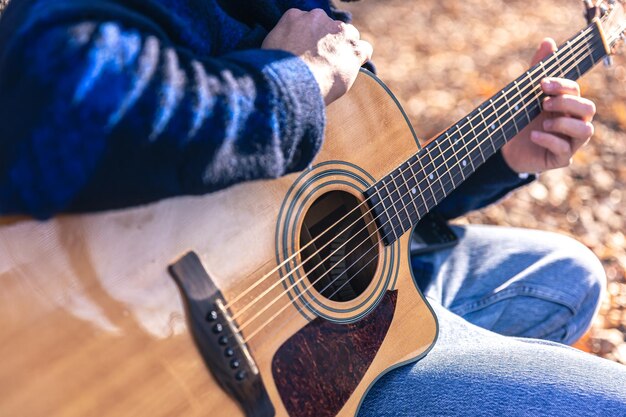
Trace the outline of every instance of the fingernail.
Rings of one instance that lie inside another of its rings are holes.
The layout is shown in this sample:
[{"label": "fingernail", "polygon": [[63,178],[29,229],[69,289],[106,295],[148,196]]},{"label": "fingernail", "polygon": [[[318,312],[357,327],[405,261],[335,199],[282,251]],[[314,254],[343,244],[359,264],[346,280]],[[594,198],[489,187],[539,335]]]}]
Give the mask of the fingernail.
[{"label": "fingernail", "polygon": [[531,140],[535,141],[538,140],[540,135],[538,131],[533,130],[532,132],[531,130]]},{"label": "fingernail", "polygon": [[550,130],[553,126],[554,122],[552,121],[554,120],[548,119],[543,122],[543,126],[545,130]]},{"label": "fingernail", "polygon": [[552,80],[546,78],[541,81],[542,87],[547,90],[551,90],[554,88],[555,84],[555,83],[551,81]]}]

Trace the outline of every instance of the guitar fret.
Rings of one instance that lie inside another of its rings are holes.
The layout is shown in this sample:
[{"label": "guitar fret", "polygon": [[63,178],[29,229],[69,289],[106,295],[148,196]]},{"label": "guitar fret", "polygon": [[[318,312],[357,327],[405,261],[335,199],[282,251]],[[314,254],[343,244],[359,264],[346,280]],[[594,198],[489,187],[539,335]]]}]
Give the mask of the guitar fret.
[{"label": "guitar fret", "polygon": [[[491,124],[489,117],[486,120],[483,112],[483,122],[485,126],[485,134],[489,141],[491,145],[493,153],[495,154],[499,148],[494,141],[495,132],[496,127],[495,125],[497,121],[496,115],[492,111],[491,117],[492,115]],[[492,105],[490,101],[489,104],[484,107],[487,108]]]},{"label": "guitar fret", "polygon": [[[446,177],[449,177],[452,182],[453,182],[446,164],[446,161],[443,152],[441,148],[441,140],[435,140],[434,142],[436,149],[436,156],[433,161],[435,165],[437,174],[438,174],[439,182],[441,185],[444,198],[449,194],[447,189],[449,184],[446,180]],[[432,149],[435,151],[435,148]]]},{"label": "guitar fret", "polygon": [[558,56],[558,52],[556,56],[555,55],[555,60],[559,69],[559,77],[562,78],[567,78],[565,75],[565,73],[562,68],[561,64],[561,60],[559,54]]},{"label": "guitar fret", "polygon": [[585,46],[588,53],[588,57],[591,62],[591,65],[588,67],[590,68],[594,66],[596,62],[593,56],[593,53],[590,46],[589,41],[586,40],[585,42]]},{"label": "guitar fret", "polygon": [[434,159],[433,157],[432,146],[436,145],[436,143],[432,143],[425,147],[426,152],[425,154],[425,158],[428,162],[427,161],[429,175],[427,176],[430,181],[431,190],[435,198],[434,202],[439,203],[445,195],[444,187],[440,172],[436,169],[438,169],[438,165],[435,161],[438,156],[436,154]]},{"label": "guitar fret", "polygon": [[[396,239],[399,237],[397,231],[401,229],[401,223],[399,213],[389,190],[388,185],[383,179],[381,183],[383,187],[381,190],[389,200],[390,202],[389,206],[387,206],[388,210],[389,210],[388,215],[393,232]],[[392,209],[393,211],[390,215],[389,213]]]},{"label": "guitar fret", "polygon": [[505,99],[502,95],[502,93],[499,93],[500,96],[497,101],[494,101],[493,104],[495,112],[497,119],[496,118],[499,128],[499,132],[500,138],[499,142],[506,143],[507,137],[505,126],[502,122],[502,110],[506,105]]},{"label": "guitar fret", "polygon": [[540,114],[542,110],[541,99],[543,95],[543,94],[536,95],[533,91],[533,95],[532,100],[527,107],[527,113],[529,116],[531,121],[535,119]]},{"label": "guitar fret", "polygon": [[457,187],[457,183],[455,182],[453,173],[456,169],[453,159],[455,157],[451,142],[450,143],[449,138],[446,134],[446,136],[442,137],[439,143],[439,147],[443,149],[442,153],[446,170],[450,179],[450,184],[453,189]]},{"label": "guitar fret", "polygon": [[480,115],[480,120],[475,125],[477,131],[477,135],[478,140],[482,143],[488,142],[489,145],[491,145],[491,149],[488,150],[488,153],[492,154],[496,152],[496,148],[491,140],[489,125],[487,123],[484,115],[485,109],[489,103],[484,103],[477,109],[475,117],[473,118],[477,119]]},{"label": "guitar fret", "polygon": [[418,206],[416,202],[417,184],[413,175],[412,176],[411,158],[406,163],[402,165],[400,169],[401,175],[408,190],[407,195],[414,209],[414,215],[418,221],[422,217]]},{"label": "guitar fret", "polygon": [[585,57],[580,64],[580,68],[581,68],[583,73],[589,70],[590,69],[595,65],[596,61],[594,57],[594,53],[593,46],[588,40],[584,40],[584,47],[586,52]]},{"label": "guitar fret", "polygon": [[[383,179],[381,182],[382,187],[378,187],[377,191],[380,197],[382,206],[383,206],[387,219],[387,223],[380,224],[383,226],[388,225],[391,230],[396,240],[398,237],[396,233],[397,228],[396,223],[398,222],[397,217],[397,213],[395,213],[395,209],[389,196],[388,191]],[[384,238],[389,236],[388,232],[382,237]],[[388,200],[389,204],[385,202]]]},{"label": "guitar fret", "polygon": [[[521,107],[524,111],[524,114],[526,118],[526,124],[531,122],[530,121],[532,120],[528,113],[527,108],[527,106],[525,102],[527,100],[526,96],[528,93],[524,94],[520,88],[520,87],[517,81],[514,81],[514,84],[518,93],[519,97],[518,103],[521,102]],[[531,90],[531,96],[533,93],[531,88]]]},{"label": "guitar fret", "polygon": [[[424,204],[425,211],[429,210],[428,209],[428,205],[424,196],[424,193],[420,185],[421,183],[418,179],[418,177],[413,168],[413,166],[419,162],[419,157],[415,156],[410,159],[414,158],[414,162],[410,160],[409,167],[411,171],[412,178],[414,178],[417,190]],[[420,211],[420,217],[423,215]]]},{"label": "guitar fret", "polygon": [[469,124],[472,140],[475,140],[478,144],[478,149],[480,153],[482,160],[485,161],[486,159],[482,149],[482,143],[477,135],[477,132],[475,128],[471,122],[471,120],[468,116],[467,121],[468,126]]},{"label": "guitar fret", "polygon": [[564,54],[563,61],[567,63],[571,67],[573,64],[573,68],[570,68],[568,72],[565,77],[570,79],[575,80],[581,77],[580,66],[584,59],[581,61],[579,54],[572,47],[571,40],[568,40],[566,43],[567,50],[564,48]]},{"label": "guitar fret", "polygon": [[482,131],[479,129],[476,134],[475,139],[477,141],[481,156],[481,160],[486,160],[494,154],[494,152],[491,141],[490,141],[486,131]]},{"label": "guitar fret", "polygon": [[[596,45],[591,56],[593,60],[594,65],[600,60],[606,56],[605,50],[600,35],[598,35],[597,39],[594,41]],[[598,29],[596,28],[595,30],[597,34]]]},{"label": "guitar fret", "polygon": [[[530,74],[530,72],[526,72],[526,76],[528,80],[532,87],[532,97],[531,102],[528,107],[531,110],[528,113],[531,120],[532,120],[540,114],[542,110],[542,100],[544,96],[543,92],[540,85],[540,81],[542,77],[537,77],[536,80],[533,80]],[[542,71],[545,75],[545,70],[541,64]],[[534,93],[536,88],[539,94]],[[535,83],[537,87],[534,87]]]},{"label": "guitar fret", "polygon": [[[445,197],[445,192],[444,185],[442,181],[442,176],[440,172],[442,159],[434,151],[434,146],[436,146],[436,142],[432,142],[429,146],[426,147],[430,168],[429,166],[430,173],[429,178],[432,182],[431,184],[432,190],[441,191]],[[436,201],[439,201],[439,196],[434,193],[436,196]],[[436,182],[440,183],[437,187]]]},{"label": "guitar fret", "polygon": [[[429,174],[425,166],[429,163],[425,161],[428,154],[425,150],[425,147],[420,153],[419,157],[416,162],[419,168],[416,173],[416,177],[418,184],[421,184],[420,189],[421,187],[422,192],[426,198],[430,198],[432,202],[436,202],[436,196],[433,191],[432,184],[432,180],[434,177],[432,173]],[[426,203],[428,208],[435,205],[435,204]]]},{"label": "guitar fret", "polygon": [[495,148],[494,138],[500,136],[504,137],[504,132],[495,106],[493,100],[489,100],[487,108],[487,116],[485,120],[485,123],[488,128],[488,133],[492,144]]},{"label": "guitar fret", "polygon": [[365,196],[369,204],[371,212],[376,222],[377,228],[383,242],[388,243],[393,241],[391,234],[393,231],[385,203],[380,192],[380,183],[377,183],[364,192]]},{"label": "guitar fret", "polygon": [[[541,89],[542,93],[536,98],[537,106],[537,116],[543,109],[543,99],[545,95]],[[545,66],[544,65],[544,61],[539,61],[538,66],[541,70],[541,76],[537,78],[539,83],[541,79],[549,77],[549,76],[546,72]]]},{"label": "guitar fret", "polygon": [[474,139],[472,134],[471,136],[471,126],[468,124],[463,125],[461,122],[461,126],[457,128],[462,141],[465,153],[468,158],[464,158],[464,161],[467,160],[471,166],[471,172],[475,171],[474,160],[473,155],[475,152]]},{"label": "guitar fret", "polygon": [[[549,77],[548,76],[545,69],[544,62],[545,61],[540,61],[536,64],[536,68],[541,68],[541,75],[537,76],[537,82],[547,77]],[[530,69],[532,70],[535,69],[535,67],[534,67]]]},{"label": "guitar fret", "polygon": [[455,136],[452,137],[453,141],[453,151],[455,152],[458,162],[458,166],[464,179],[468,177],[474,171],[473,164],[471,160],[468,155],[468,151],[465,143],[463,139],[458,132]]},{"label": "guitar fret", "polygon": [[[513,136],[518,133],[521,129],[518,128],[518,123],[516,119],[515,113],[512,112],[518,110],[519,106],[511,108],[511,102],[508,96],[513,92],[509,87],[503,94],[505,100],[507,109],[505,115],[508,120],[505,124],[505,130],[507,139]],[[508,126],[511,126],[513,129],[513,134],[509,134],[509,130]]]},{"label": "guitar fret", "polygon": [[[578,71],[578,66],[576,62],[576,59],[572,56],[571,52],[571,48],[569,46],[569,40],[564,47],[558,53],[557,51],[557,56],[556,61],[558,65],[561,72],[561,77],[566,78],[570,80],[575,80],[579,78],[574,74],[574,70]],[[571,58],[574,58],[574,68],[570,68],[567,72],[564,71],[562,65],[563,63],[571,60]]]},{"label": "guitar fret", "polygon": [[403,221],[402,217],[400,220],[403,232],[411,228],[411,223],[412,217],[410,212],[408,208],[410,201],[407,204],[408,193],[409,191],[404,182],[402,181],[398,185],[397,176],[395,178],[393,172],[390,175],[391,180],[395,187],[395,192],[397,195],[397,202],[402,205],[402,212],[406,213],[406,217]]},{"label": "guitar fret", "polygon": [[541,79],[551,77],[578,78],[607,54],[598,25],[590,24],[583,35],[568,41],[554,54],[539,62],[458,122],[382,180],[365,192],[375,214],[375,219],[382,231],[394,236],[383,238],[385,245],[393,242],[477,169],[487,159],[497,152],[503,145],[541,113],[544,95],[539,83]]},{"label": "guitar fret", "polygon": [[[452,171],[453,169],[460,172],[462,179],[459,183],[465,180],[465,175],[464,177],[463,171],[460,166],[460,163],[457,152],[455,151],[454,142],[454,138],[450,136],[450,134],[447,130],[445,133],[445,138],[449,144],[448,148],[450,152],[449,165],[448,163],[449,168],[451,166],[450,170]],[[456,188],[457,183],[455,183]],[[454,160],[451,159],[454,158]]]},{"label": "guitar fret", "polygon": [[[574,55],[573,52],[570,39],[566,42],[567,48],[568,48],[571,55]],[[574,68],[576,71],[577,75],[577,79],[581,77],[581,75],[580,71],[578,67],[578,63],[576,63],[574,64]]]}]

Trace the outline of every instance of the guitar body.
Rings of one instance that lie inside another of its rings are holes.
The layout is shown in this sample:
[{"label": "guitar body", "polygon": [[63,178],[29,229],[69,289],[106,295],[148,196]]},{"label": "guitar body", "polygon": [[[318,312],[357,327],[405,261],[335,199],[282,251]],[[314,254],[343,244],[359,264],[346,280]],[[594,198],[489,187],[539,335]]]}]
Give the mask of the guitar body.
[{"label": "guitar body", "polygon": [[[337,207],[363,201],[362,191],[418,151],[417,141],[398,104],[377,79],[363,72],[351,92],[328,108],[328,128],[324,147],[311,169],[275,180],[248,182],[208,196],[172,199],[139,208],[95,214],[58,217],[48,222],[14,221],[0,227],[0,416],[245,416],[237,401],[225,393],[205,363],[193,337],[186,302],[167,267],[189,251],[195,252],[226,303],[245,291],[249,291],[228,309],[238,325],[249,322],[241,331],[274,410],[277,416],[354,416],[366,391],[381,374],[398,364],[418,359],[434,344],[437,331],[436,319],[412,280],[408,255],[408,233],[388,247],[373,239],[368,246],[377,256],[358,278],[361,286],[344,300],[329,299],[306,278],[306,272],[292,268],[303,260],[299,254],[276,273],[269,273],[303,246],[301,231],[306,220],[313,223]],[[322,195],[331,197],[311,209]]]}]

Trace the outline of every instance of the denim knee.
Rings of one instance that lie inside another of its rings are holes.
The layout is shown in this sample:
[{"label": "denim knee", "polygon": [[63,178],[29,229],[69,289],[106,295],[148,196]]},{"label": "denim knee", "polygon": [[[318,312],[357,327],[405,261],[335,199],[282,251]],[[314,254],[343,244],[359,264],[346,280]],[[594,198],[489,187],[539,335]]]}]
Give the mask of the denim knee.
[{"label": "denim knee", "polygon": [[563,343],[571,344],[578,340],[588,329],[601,304],[606,288],[606,273],[600,261],[592,251],[578,241],[568,237],[563,237],[562,244],[557,253],[560,257],[564,269],[571,271],[576,280],[572,285],[577,289],[579,302],[574,315],[570,321],[566,338]]},{"label": "denim knee", "polygon": [[[574,239],[553,233],[533,231],[520,239],[520,247],[528,249],[510,253],[508,261],[511,271],[515,271],[507,282],[477,298],[470,297],[451,307],[452,311],[474,324],[504,335],[543,339],[568,344],[573,343],[581,337],[589,327],[593,318],[599,307],[606,283],[605,273],[597,257],[586,247]],[[499,272],[493,269],[494,275]]]}]

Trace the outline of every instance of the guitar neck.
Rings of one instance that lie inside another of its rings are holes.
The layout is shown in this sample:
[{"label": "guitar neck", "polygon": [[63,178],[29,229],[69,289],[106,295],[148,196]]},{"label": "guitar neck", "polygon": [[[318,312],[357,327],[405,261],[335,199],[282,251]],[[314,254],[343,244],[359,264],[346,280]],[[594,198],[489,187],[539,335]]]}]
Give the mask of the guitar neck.
[{"label": "guitar neck", "polygon": [[540,114],[543,95],[540,85],[542,78],[557,77],[575,80],[579,78],[609,53],[598,22],[594,22],[562,45],[556,52],[541,61],[482,104],[439,136],[393,171],[366,191],[384,243],[391,244],[411,228],[427,213],[447,196],[489,158]]}]

